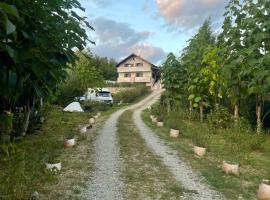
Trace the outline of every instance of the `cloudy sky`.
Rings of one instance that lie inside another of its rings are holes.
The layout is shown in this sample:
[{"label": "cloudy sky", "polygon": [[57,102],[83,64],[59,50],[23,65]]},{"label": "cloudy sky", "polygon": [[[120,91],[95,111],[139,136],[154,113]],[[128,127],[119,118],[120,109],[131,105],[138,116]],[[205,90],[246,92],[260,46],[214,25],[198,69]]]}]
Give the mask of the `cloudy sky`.
[{"label": "cloudy sky", "polygon": [[217,31],[223,21],[222,16],[225,7],[229,0],[80,0],[81,4],[86,10],[85,14],[88,18],[91,24],[95,28],[95,32],[90,34],[91,39],[96,42],[96,46],[90,45],[89,46],[93,53],[98,55],[116,59],[118,61],[132,53],[138,54],[156,64],[160,64],[166,57],[167,53],[172,52],[178,55],[181,50],[186,45],[186,41],[193,35],[206,18],[211,17],[214,29]]}]

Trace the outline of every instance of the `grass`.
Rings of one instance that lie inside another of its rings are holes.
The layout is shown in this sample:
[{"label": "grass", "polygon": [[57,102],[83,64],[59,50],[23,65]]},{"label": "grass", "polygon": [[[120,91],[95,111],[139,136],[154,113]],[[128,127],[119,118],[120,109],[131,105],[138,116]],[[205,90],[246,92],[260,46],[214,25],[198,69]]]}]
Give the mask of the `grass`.
[{"label": "grass", "polygon": [[119,118],[118,125],[118,139],[120,146],[120,152],[122,160],[124,165],[122,173],[122,177],[125,186],[124,191],[124,199],[132,199],[136,200],[147,199],[179,199],[183,192],[183,188],[178,184],[176,180],[159,158],[150,151],[147,147],[144,140],[140,136],[138,131],[135,126],[132,122],[132,111],[127,111]]},{"label": "grass", "polygon": [[[265,136],[264,148],[247,152],[246,152],[241,163],[241,174],[238,176],[228,175],[230,176],[224,175],[221,169],[221,164],[223,159],[230,160],[234,160],[237,153],[230,152],[227,145],[229,133],[223,130],[216,134],[211,135],[211,140],[209,141],[207,155],[203,158],[195,157],[192,149],[193,143],[190,137],[192,130],[197,129],[203,132],[206,125],[198,122],[194,122],[186,123],[186,127],[184,127],[180,130],[184,133],[177,139],[169,138],[169,127],[157,128],[156,125],[151,122],[149,115],[151,114],[146,109],[143,113],[143,119],[157,134],[161,138],[165,140],[173,149],[177,150],[179,155],[187,161],[192,166],[194,170],[200,172],[207,182],[223,194],[226,198],[231,200],[238,199],[250,199],[248,200],[256,199],[256,194],[259,184],[262,179],[270,179],[270,138]],[[248,138],[242,143],[249,143],[252,138]],[[244,137],[239,139],[245,139]]]},{"label": "grass", "polygon": [[[25,199],[30,199],[32,193],[36,190],[39,194],[41,199],[82,199],[81,195],[86,188],[94,165],[93,160],[94,153],[92,144],[97,134],[96,128],[83,136],[74,129],[80,124],[87,124],[90,117],[94,113],[64,113],[60,107],[52,106],[47,111],[45,123],[37,130],[32,135],[28,135],[25,139],[15,142],[9,149],[9,156],[1,154],[0,161],[0,199],[10,200]],[[57,159],[61,160],[62,164],[62,170],[56,173],[52,173],[45,170],[45,164],[48,154],[52,154],[57,155]],[[77,140],[74,148],[64,149],[63,143],[66,135],[72,131],[74,131]],[[113,107],[109,110],[102,113],[102,117],[98,120],[100,123],[111,113],[120,107]],[[6,148],[3,146],[2,150]]]}]

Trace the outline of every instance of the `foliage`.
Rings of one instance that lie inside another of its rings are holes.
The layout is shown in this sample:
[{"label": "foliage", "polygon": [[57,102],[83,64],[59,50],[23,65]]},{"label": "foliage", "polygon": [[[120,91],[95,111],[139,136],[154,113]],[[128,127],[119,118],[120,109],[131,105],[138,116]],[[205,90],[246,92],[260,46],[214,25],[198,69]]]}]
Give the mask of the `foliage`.
[{"label": "foliage", "polygon": [[167,119],[168,115],[168,113],[167,113],[165,108],[161,106],[156,105],[156,107],[155,105],[152,109],[154,110],[155,115],[157,119],[157,121],[162,122],[163,122]]},{"label": "foliage", "polygon": [[1,114],[0,115],[0,122],[1,120],[0,127],[0,134],[1,132],[0,139],[0,143],[6,144],[5,143],[9,142],[9,139],[11,135],[13,126],[12,122],[13,114],[9,112],[5,112]]},{"label": "foliage", "polygon": [[183,65],[187,66],[187,70],[189,74],[188,83],[187,87],[189,92],[189,100],[194,102],[193,107],[199,107],[199,103],[202,105],[207,106],[209,105],[207,93],[207,80],[205,77],[204,71],[202,70],[203,66],[203,61],[205,52],[209,46],[209,45],[213,45],[214,41],[211,30],[210,25],[210,20],[206,20],[198,32],[190,41],[189,46],[185,49],[183,57]]},{"label": "foliage", "polygon": [[223,129],[231,127],[233,123],[232,117],[228,110],[226,108],[222,107],[221,107],[216,110],[215,110],[209,114],[208,113],[207,119],[209,123],[209,125],[215,129],[219,129],[223,128]]},{"label": "foliage", "polygon": [[56,102],[60,105],[65,106],[76,98],[82,96],[86,92],[88,88],[101,88],[104,84],[104,79],[101,74],[100,70],[96,67],[94,59],[90,52],[77,52],[78,59],[76,61],[67,72],[68,76],[66,80],[62,81],[59,85],[59,87],[57,93]]},{"label": "foliage", "polygon": [[165,120],[168,127],[172,129],[180,130],[181,133],[183,133],[186,127],[184,122],[183,121],[183,120],[185,113],[184,113],[180,111],[173,111],[168,115],[167,113],[167,120]]},{"label": "foliage", "polygon": [[104,79],[107,80],[116,81],[118,74],[117,75],[116,61],[112,59],[108,59],[107,57],[100,57],[96,56],[93,58],[93,62],[94,64],[96,69],[100,69],[99,70]]},{"label": "foliage", "polygon": [[[268,18],[270,14],[269,10],[270,2],[263,0],[258,1],[246,0],[242,1],[238,0],[231,0],[226,8],[224,15],[224,22],[222,28],[222,32],[215,38],[211,30],[210,20],[206,20],[199,30],[189,41],[187,46],[183,50],[179,60],[172,54],[169,55],[163,67],[163,76],[168,102],[173,101],[183,101],[186,97],[190,102],[189,107],[190,115],[194,113],[192,108],[199,108],[200,112],[200,120],[204,120],[204,114],[210,110],[214,109],[218,110],[219,105],[226,107],[233,112],[236,124],[241,117],[245,113],[242,104],[251,98],[256,99],[256,105],[254,109],[256,114],[257,132],[261,133],[263,125],[263,114],[269,112],[264,110],[264,103],[270,91],[270,87],[269,83],[270,79],[270,67],[269,22]],[[182,105],[176,103],[175,105]]]},{"label": "foliage", "polygon": [[87,101],[83,101],[81,102],[82,106],[85,111],[93,112],[104,111],[108,110],[111,106],[111,105],[101,102],[88,100]]},{"label": "foliage", "polygon": [[184,93],[186,78],[186,74],[185,69],[176,58],[174,54],[173,53],[169,53],[166,60],[163,64],[162,69],[162,74],[164,87],[166,90],[166,96],[169,100],[168,105],[170,107],[174,105],[174,101],[178,100],[179,101],[183,95]]},{"label": "foliage", "polygon": [[54,92],[58,83],[64,79],[66,75],[67,63],[73,62],[76,57],[73,49],[78,49],[82,50],[88,41],[93,42],[88,39],[85,28],[93,30],[92,26],[90,26],[86,18],[78,15],[74,10],[78,10],[85,11],[77,0],[64,1],[64,0],[46,2],[39,0],[35,1],[21,0],[5,0],[0,3],[0,94],[0,113],[6,110],[14,113],[15,107],[26,107],[25,112],[24,132],[27,132],[29,122],[29,118],[38,99],[42,98],[46,99]]},{"label": "foliage", "polygon": [[[63,150],[63,138],[73,130],[80,124],[87,123],[91,113],[63,113],[61,107],[52,106],[47,108],[45,114],[46,120],[42,129],[36,131],[35,134],[25,140],[17,140],[16,143],[12,143],[4,145],[0,145],[0,177],[1,181],[0,188],[0,199],[30,199],[29,195],[36,189],[40,194],[45,194],[49,192],[46,189],[46,185],[50,184],[54,187],[57,182],[58,176],[53,176],[45,171],[45,162],[49,160],[61,159],[63,161],[61,156],[66,153]],[[67,166],[68,162],[64,164]]]},{"label": "foliage", "polygon": [[113,99],[115,103],[121,103],[119,102],[126,103],[131,103],[135,101],[139,98],[148,93],[149,93],[149,88],[144,85],[138,85],[134,87],[126,90],[125,91],[121,91],[115,94],[113,94]]}]

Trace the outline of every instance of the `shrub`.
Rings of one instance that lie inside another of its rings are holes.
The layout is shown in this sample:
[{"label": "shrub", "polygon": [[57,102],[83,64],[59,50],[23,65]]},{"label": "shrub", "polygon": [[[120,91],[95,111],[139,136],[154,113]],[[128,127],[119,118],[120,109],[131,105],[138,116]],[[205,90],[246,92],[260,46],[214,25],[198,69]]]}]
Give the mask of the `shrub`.
[{"label": "shrub", "polygon": [[226,108],[222,107],[219,108],[219,109],[215,111],[210,113],[207,118],[209,125],[216,129],[219,128],[226,128],[230,127],[233,122],[232,117],[228,110]]},{"label": "shrub", "polygon": [[5,111],[7,112],[5,112],[1,114],[0,115],[0,122],[1,120],[0,127],[0,144],[3,143],[9,143],[10,141],[10,136],[12,132],[13,126],[12,122],[13,118],[13,114],[9,112]]},{"label": "shrub", "polygon": [[149,92],[149,88],[144,85],[138,85],[128,90],[122,91],[117,93],[113,95],[114,102],[117,103],[121,102],[124,103],[131,103],[135,101],[140,97],[148,93]]},{"label": "shrub", "polygon": [[182,133],[183,129],[185,129],[185,125],[183,121],[184,118],[185,120],[185,114],[183,112],[179,111],[172,111],[168,116],[167,122],[166,123],[168,127],[174,129],[181,130]]},{"label": "shrub", "polygon": [[82,104],[82,106],[85,111],[92,112],[105,111],[109,109],[110,105],[102,102],[88,100],[86,101],[82,101],[81,106]]},{"label": "shrub", "polygon": [[209,148],[211,140],[211,135],[209,134],[209,130],[203,125],[205,124],[200,124],[200,126],[196,127],[197,126],[190,127],[190,132],[189,134],[194,144],[195,145],[200,147]]},{"label": "shrub", "polygon": [[225,135],[226,147],[226,151],[228,155],[232,160],[230,161],[242,162],[248,159],[249,153],[255,150],[259,150],[263,149],[263,145],[266,140],[264,135],[263,134],[259,135],[252,133],[252,132],[245,129],[240,130],[239,127],[233,127],[235,128],[228,129],[228,133]]}]

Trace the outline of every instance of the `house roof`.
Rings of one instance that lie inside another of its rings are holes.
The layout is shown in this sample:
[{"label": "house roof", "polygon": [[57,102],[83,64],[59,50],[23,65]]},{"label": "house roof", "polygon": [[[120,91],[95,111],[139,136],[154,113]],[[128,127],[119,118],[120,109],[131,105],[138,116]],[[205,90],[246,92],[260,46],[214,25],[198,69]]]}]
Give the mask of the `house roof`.
[{"label": "house roof", "polygon": [[127,60],[131,58],[132,57],[137,57],[144,61],[145,62],[151,65],[152,68],[159,70],[159,68],[155,65],[145,59],[140,56],[137,55],[133,53],[121,61],[115,66],[118,67]]}]

